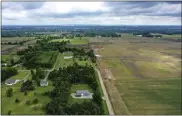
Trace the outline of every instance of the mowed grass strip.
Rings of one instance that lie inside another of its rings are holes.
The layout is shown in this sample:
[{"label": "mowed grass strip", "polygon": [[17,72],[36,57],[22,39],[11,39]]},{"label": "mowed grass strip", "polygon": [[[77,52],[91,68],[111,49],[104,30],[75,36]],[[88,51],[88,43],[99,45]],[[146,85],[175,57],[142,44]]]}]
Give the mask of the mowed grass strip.
[{"label": "mowed grass strip", "polygon": [[59,54],[56,61],[55,65],[55,69],[58,70],[61,66],[62,62],[64,62],[63,55],[59,53]]},{"label": "mowed grass strip", "polygon": [[[1,109],[3,115],[7,115],[8,111],[11,110],[13,115],[22,115],[20,114],[27,115],[38,115],[45,114],[45,111],[41,108],[43,107],[49,102],[52,100],[47,96],[44,96],[43,94],[44,92],[53,90],[53,87],[51,82],[49,82],[49,86],[45,87],[38,87],[34,90],[33,91],[29,91],[27,96],[24,95],[24,92],[20,92],[20,90],[22,82],[20,82],[16,84],[11,86],[8,86],[3,83],[2,85],[1,102],[3,107]],[[10,97],[6,97],[6,90],[9,88],[13,88],[13,96],[9,98]],[[33,104],[32,102],[36,97],[38,100],[38,104]],[[20,103],[15,103],[15,100],[18,99],[20,100]],[[30,100],[30,105],[28,105],[26,104],[27,100]]]},{"label": "mowed grass strip", "polygon": [[88,44],[88,39],[86,38],[74,38],[72,39],[56,39],[49,41],[52,42],[59,42],[66,41],[70,41],[71,44]]}]

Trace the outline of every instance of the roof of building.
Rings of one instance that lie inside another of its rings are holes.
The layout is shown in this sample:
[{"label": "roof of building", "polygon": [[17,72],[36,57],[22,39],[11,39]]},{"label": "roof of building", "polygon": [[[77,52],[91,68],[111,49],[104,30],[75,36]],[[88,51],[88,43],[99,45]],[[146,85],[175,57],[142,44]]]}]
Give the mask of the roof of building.
[{"label": "roof of building", "polygon": [[76,93],[78,95],[90,95],[90,92],[87,90],[77,90]]},{"label": "roof of building", "polygon": [[4,82],[7,84],[12,84],[16,82],[16,79],[8,79]]},{"label": "roof of building", "polygon": [[45,80],[41,80],[40,83],[42,85],[47,85],[48,83],[49,82]]},{"label": "roof of building", "polygon": [[64,59],[69,59],[73,57],[74,56],[64,56]]}]

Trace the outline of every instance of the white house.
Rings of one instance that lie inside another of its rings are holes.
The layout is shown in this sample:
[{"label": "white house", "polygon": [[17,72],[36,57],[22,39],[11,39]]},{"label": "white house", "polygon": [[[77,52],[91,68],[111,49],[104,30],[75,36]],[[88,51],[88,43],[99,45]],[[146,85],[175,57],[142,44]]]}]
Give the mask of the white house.
[{"label": "white house", "polygon": [[45,80],[41,80],[40,82],[40,86],[48,86],[48,81]]},{"label": "white house", "polygon": [[6,85],[13,85],[20,81],[21,80],[13,79],[7,79],[5,82]]}]

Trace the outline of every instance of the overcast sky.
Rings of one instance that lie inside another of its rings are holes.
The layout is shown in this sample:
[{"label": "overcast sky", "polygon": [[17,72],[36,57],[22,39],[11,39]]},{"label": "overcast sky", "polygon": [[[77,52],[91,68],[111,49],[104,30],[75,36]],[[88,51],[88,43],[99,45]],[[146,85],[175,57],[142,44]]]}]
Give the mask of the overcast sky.
[{"label": "overcast sky", "polygon": [[69,25],[80,24],[93,25],[91,24],[98,25],[181,25],[181,2],[2,2],[2,24],[5,25]]}]

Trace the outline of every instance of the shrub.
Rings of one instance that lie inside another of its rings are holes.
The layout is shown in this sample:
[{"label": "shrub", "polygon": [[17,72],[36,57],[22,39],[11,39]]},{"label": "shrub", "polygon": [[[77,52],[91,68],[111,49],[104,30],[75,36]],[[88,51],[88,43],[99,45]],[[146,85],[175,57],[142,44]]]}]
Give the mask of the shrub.
[{"label": "shrub", "polygon": [[22,83],[21,90],[22,92],[26,91],[30,91],[35,89],[35,88],[32,81],[28,80],[26,82]]},{"label": "shrub", "polygon": [[30,100],[27,100],[26,103],[28,105],[30,105]]},{"label": "shrub", "polygon": [[8,88],[6,92],[7,97],[11,97],[13,94],[13,89],[12,88]]},{"label": "shrub", "polygon": [[38,103],[38,99],[37,98],[33,100],[33,104],[37,104]]},{"label": "shrub", "polygon": [[12,111],[13,110],[9,110],[8,113],[8,115],[11,115]]},{"label": "shrub", "polygon": [[24,93],[25,96],[28,94],[26,90]]},{"label": "shrub", "polygon": [[20,101],[20,100],[16,98],[15,103],[19,103]]}]

